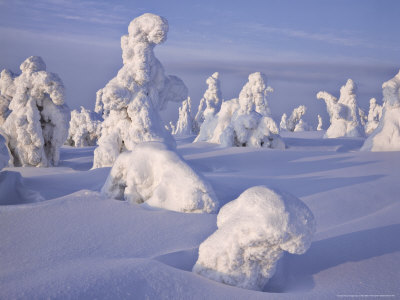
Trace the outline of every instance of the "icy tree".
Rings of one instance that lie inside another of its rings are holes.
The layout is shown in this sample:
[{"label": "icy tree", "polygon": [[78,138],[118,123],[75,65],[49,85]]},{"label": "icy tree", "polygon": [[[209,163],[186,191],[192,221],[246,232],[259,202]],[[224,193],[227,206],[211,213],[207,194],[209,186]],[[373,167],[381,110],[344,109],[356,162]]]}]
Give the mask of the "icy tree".
[{"label": "icy tree", "polygon": [[157,142],[145,142],[138,145],[131,151],[127,151],[119,155],[113,166],[105,184],[102,189],[102,193],[109,197],[122,200],[126,200],[135,203],[145,203],[151,206],[182,212],[191,212],[198,213],[205,212],[209,213],[217,211],[218,206],[218,202],[211,186],[199,175],[192,170],[176,152],[169,150],[163,143]]},{"label": "icy tree", "polygon": [[369,135],[378,127],[379,121],[382,115],[382,106],[378,104],[377,103],[375,98],[371,98],[370,100],[370,104],[368,116],[368,121],[366,125],[365,126],[365,131],[367,135]]},{"label": "icy tree", "polygon": [[287,194],[280,194],[263,186],[257,186],[248,189],[240,195],[237,199],[230,202],[221,208],[217,218],[218,229],[200,245],[198,260],[193,268],[193,272],[222,283],[248,289],[261,290],[275,272],[277,262],[285,251],[294,254],[303,254],[310,246],[315,229],[314,216],[307,206],[299,199]]},{"label": "icy tree", "polygon": [[4,123],[6,119],[11,112],[9,108],[10,103],[14,94],[15,94],[14,76],[13,73],[8,70],[4,69],[0,74],[0,126]]},{"label": "icy tree", "polygon": [[70,116],[69,109],[64,103],[64,87],[62,81],[56,74],[52,73],[46,72],[46,66],[42,58],[35,56],[31,56],[22,63],[20,67],[22,74],[14,78],[14,92],[9,107],[11,112],[2,126],[9,140],[9,147],[13,157],[15,166],[36,166],[41,167],[46,166],[57,165],[59,160],[59,149],[64,143],[68,135],[68,124]]},{"label": "icy tree", "polygon": [[287,115],[288,114],[284,113],[281,118],[280,124],[279,128],[280,126],[280,130],[287,130]]},{"label": "icy tree", "polygon": [[94,168],[112,165],[119,153],[128,150],[133,150],[137,144],[146,141],[162,141],[171,147],[175,147],[175,141],[169,132],[164,128],[159,115],[159,110],[164,109],[169,101],[180,102],[187,98],[187,89],[182,80],[175,76],[165,76],[163,67],[154,54],[154,47],[166,40],[168,28],[167,20],[154,14],[146,13],[133,20],[128,27],[128,35],[122,36],[121,41],[123,66],[118,73],[104,88],[97,92],[96,107],[96,112],[103,112],[104,123],[103,121],[101,136],[98,142],[99,146],[95,151],[94,160]]},{"label": "icy tree", "polygon": [[318,119],[317,131],[319,131],[323,130],[323,125],[322,118],[319,114],[317,115]]},{"label": "icy tree", "polygon": [[295,131],[296,126],[300,121],[302,117],[306,112],[306,107],[303,105],[301,105],[293,110],[288,120],[287,121],[287,125],[286,123],[287,130],[291,131]]},{"label": "icy tree", "polygon": [[206,80],[208,87],[201,100],[198,109],[198,111],[195,117],[195,128],[197,128],[197,134],[201,126],[207,117],[207,116],[211,117],[218,113],[221,107],[222,101],[222,96],[220,87],[219,74],[220,73],[216,72]]},{"label": "icy tree", "polygon": [[206,141],[220,144],[223,146],[242,146],[263,147],[284,149],[285,145],[279,135],[279,130],[275,122],[270,115],[270,112],[266,98],[267,93],[272,90],[265,85],[266,80],[265,75],[258,72],[249,75],[249,80],[245,85],[240,93],[239,98],[224,102],[219,113],[208,120],[207,126],[202,126],[200,132],[195,141]]},{"label": "icy tree", "polygon": [[179,116],[174,134],[180,136],[188,135],[192,135],[196,132],[194,132],[195,127],[194,124],[194,120],[191,113],[191,98],[189,97],[184,102],[183,100],[182,105],[179,109]]},{"label": "icy tree", "polygon": [[361,150],[368,151],[400,151],[400,71],[394,78],[382,84],[383,92],[383,108],[382,117],[380,118],[378,126],[366,140]]},{"label": "icy tree", "polygon": [[349,137],[364,137],[364,132],[359,115],[359,110],[356,99],[356,84],[349,78],[345,85],[340,88],[340,98],[338,99],[326,92],[319,92],[316,97],[325,101],[330,118],[331,125],[327,130],[324,136],[326,138]]},{"label": "icy tree", "polygon": [[69,134],[66,143],[71,146],[80,147],[92,146],[96,145],[96,143],[101,133],[101,118],[98,114],[86,109],[82,105],[80,111],[74,109],[71,113],[71,119],[69,125]]},{"label": "icy tree", "polygon": [[0,170],[9,165],[12,165],[12,157],[7,145],[8,145],[8,142],[6,134],[0,130]]}]

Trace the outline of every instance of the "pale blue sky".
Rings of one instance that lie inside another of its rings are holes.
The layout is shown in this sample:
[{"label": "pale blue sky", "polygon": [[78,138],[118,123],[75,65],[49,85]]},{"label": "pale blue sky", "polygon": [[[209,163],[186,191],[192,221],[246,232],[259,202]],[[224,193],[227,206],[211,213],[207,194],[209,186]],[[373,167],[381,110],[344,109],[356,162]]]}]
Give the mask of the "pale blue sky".
[{"label": "pale blue sky", "polygon": [[[197,105],[206,87],[205,79],[215,71],[220,71],[223,97],[229,99],[237,96],[249,73],[262,70],[267,76],[270,84],[275,90],[270,99],[271,108],[277,120],[283,112],[289,113],[296,105],[305,104],[309,109],[306,119],[315,125],[317,113],[322,113],[325,122],[328,121],[323,101],[316,101],[315,94],[320,90],[326,90],[337,95],[340,87],[350,77],[358,84],[360,105],[367,110],[370,96],[381,100],[381,84],[395,75],[400,67],[400,39],[398,33],[400,26],[400,0],[370,0],[258,1],[68,1],[61,0],[10,1],[0,0],[0,69],[9,68],[16,73],[21,62],[30,55],[39,55],[43,57],[49,70],[59,74],[67,87],[67,102],[72,109],[82,105],[92,109],[95,101],[95,92],[114,76],[121,65],[120,36],[127,33],[127,26],[132,19],[146,12],[160,14],[168,19],[170,26],[167,42],[156,48],[157,55],[165,67],[167,73],[180,76],[188,86],[193,102]],[[177,107],[170,107],[164,115],[166,119],[176,118]]]}]

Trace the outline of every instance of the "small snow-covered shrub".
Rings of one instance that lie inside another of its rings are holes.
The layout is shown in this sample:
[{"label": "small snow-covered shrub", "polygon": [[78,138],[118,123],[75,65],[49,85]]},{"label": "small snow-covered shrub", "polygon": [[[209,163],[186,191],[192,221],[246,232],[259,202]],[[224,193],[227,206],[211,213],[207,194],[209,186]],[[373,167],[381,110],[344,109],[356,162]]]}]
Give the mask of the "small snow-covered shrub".
[{"label": "small snow-covered shrub", "polygon": [[285,145],[279,135],[279,130],[275,122],[271,116],[267,101],[266,96],[272,89],[266,86],[266,78],[262,73],[258,72],[249,75],[249,79],[241,91],[238,99],[234,99],[223,102],[219,113],[207,119],[201,127],[199,135],[196,137],[195,142],[200,141],[207,141],[221,144],[223,146],[242,146],[263,147],[284,149]]},{"label": "small snow-covered shrub", "polygon": [[94,168],[107,166],[111,166],[120,153],[127,150],[133,150],[137,144],[146,141],[159,141],[167,144],[172,148],[176,147],[175,141],[169,132],[164,128],[159,115],[159,110],[164,109],[169,101],[180,102],[187,98],[187,89],[182,80],[175,76],[165,76],[163,67],[154,54],[154,47],[167,39],[168,25],[167,20],[154,14],[147,13],[134,19],[128,27],[128,35],[122,36],[121,41],[123,66],[115,77],[109,81],[105,87],[97,92],[96,107],[96,112],[102,112],[104,120],[102,127],[101,136],[98,142],[99,146],[94,152]]},{"label": "small snow-covered shrub", "polygon": [[365,131],[367,135],[370,135],[378,126],[380,118],[381,119],[383,107],[377,103],[375,98],[371,98],[370,100],[370,104],[368,116],[368,121],[365,126]]},{"label": "small snow-covered shrub", "polygon": [[365,136],[363,127],[362,127],[359,114],[359,108],[356,99],[356,84],[349,78],[345,85],[340,88],[340,98],[338,99],[326,92],[322,91],[317,94],[317,98],[325,101],[330,118],[331,125],[327,130],[324,136],[326,138],[349,137],[361,137]]},{"label": "small snow-covered shrub", "polygon": [[71,111],[71,119],[69,125],[69,134],[66,143],[71,146],[80,147],[92,146],[96,145],[96,143],[101,133],[101,118],[98,114],[86,109],[83,107],[81,107],[80,111],[76,110]]},{"label": "small snow-covered shrub", "polygon": [[315,229],[315,221],[312,213],[302,201],[288,194],[280,194],[263,186],[257,186],[248,189],[235,200],[231,201],[221,208],[217,218],[218,229],[200,245],[198,260],[193,268],[193,272],[219,282],[248,289],[261,290],[274,274],[277,262],[282,255],[284,251],[294,254],[303,254],[310,246]]},{"label": "small snow-covered shrub", "polygon": [[13,79],[13,93],[10,93],[12,98],[9,105],[10,113],[2,126],[9,139],[9,147],[13,157],[15,166],[36,166],[40,167],[57,165],[59,160],[59,149],[64,143],[68,135],[68,124],[70,117],[69,109],[64,103],[64,87],[62,81],[56,74],[52,73],[46,72],[46,66],[42,58],[35,56],[31,56],[22,63],[20,68],[23,73]]},{"label": "small snow-covered shrub", "polygon": [[12,165],[12,158],[10,154],[10,152],[7,145],[8,143],[6,135],[0,130],[0,170],[7,166],[11,163]]},{"label": "small snow-covered shrub", "polygon": [[204,212],[211,213],[216,211],[218,207],[218,202],[212,188],[204,179],[188,166],[180,156],[174,151],[168,150],[164,144],[157,142],[145,142],[136,146],[132,151],[128,151],[120,154],[113,166],[105,184],[102,189],[102,193],[108,196],[116,199],[125,200],[135,203],[146,203],[151,206],[182,212],[187,212],[200,213]]},{"label": "small snow-covered shrub", "polygon": [[400,71],[394,78],[382,84],[383,92],[383,111],[377,127],[367,139],[361,149],[365,151],[400,151]]},{"label": "small snow-covered shrub", "polygon": [[189,96],[188,99],[182,102],[182,106],[179,109],[179,116],[174,133],[175,135],[180,136],[191,135],[195,134],[195,127],[194,120],[191,113],[191,99]]}]

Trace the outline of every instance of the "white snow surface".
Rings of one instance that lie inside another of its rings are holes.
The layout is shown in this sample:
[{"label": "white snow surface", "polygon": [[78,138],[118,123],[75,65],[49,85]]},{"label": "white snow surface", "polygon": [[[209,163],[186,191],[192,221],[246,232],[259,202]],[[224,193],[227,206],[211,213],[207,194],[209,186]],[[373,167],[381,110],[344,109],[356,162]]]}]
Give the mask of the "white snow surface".
[{"label": "white snow surface", "polygon": [[377,103],[376,99],[371,97],[370,102],[368,117],[368,120],[365,126],[365,131],[367,135],[370,135],[378,126],[379,122],[380,118],[381,120],[383,107]]},{"label": "white snow surface", "polygon": [[185,136],[192,135],[196,134],[196,128],[195,121],[192,115],[192,110],[191,99],[189,96],[184,102],[183,100],[181,107],[179,107],[179,117],[176,126],[175,130],[173,133],[178,136]]},{"label": "white snow surface", "polygon": [[340,90],[340,98],[338,99],[332,95],[324,91],[322,91],[317,94],[317,98],[325,101],[330,119],[330,125],[325,134],[324,138],[351,137],[365,137],[364,129],[362,126],[359,113],[359,109],[356,98],[356,93],[357,87],[353,80],[348,79],[345,85],[342,86]]},{"label": "white snow surface", "polygon": [[223,206],[218,214],[217,221],[218,230],[203,242],[199,248],[199,257],[193,269],[194,272],[213,280],[231,285],[254,290],[261,290],[272,276],[274,275],[277,263],[284,251],[294,254],[302,254],[310,247],[312,238],[315,231],[315,224],[314,217],[308,207],[296,197],[271,190],[264,186],[256,186],[246,190],[236,199]]},{"label": "white snow surface", "polygon": [[164,74],[164,68],[154,54],[154,47],[167,39],[168,25],[167,20],[159,16],[150,13],[146,13],[134,19],[128,27],[128,35],[122,36],[121,42],[123,66],[115,77],[109,81],[105,87],[97,92],[95,111],[103,114],[104,121],[102,125],[101,137],[98,142],[99,146],[95,151],[94,168],[111,166],[120,153],[127,150],[132,150],[139,143],[146,141],[159,141],[168,144],[171,148],[175,148],[175,141],[169,132],[164,128],[158,111],[164,109],[169,101],[180,102],[187,98],[188,91],[182,80],[175,76],[168,76]]},{"label": "white snow surface", "polygon": [[136,146],[132,152],[127,152],[120,154],[113,166],[105,184],[102,189],[102,193],[109,197],[122,200],[127,200],[133,203],[145,203],[151,206],[180,212],[209,213],[215,212],[218,208],[218,201],[210,184],[185,163],[183,159],[175,152],[167,149],[164,144],[157,142],[145,142]]}]

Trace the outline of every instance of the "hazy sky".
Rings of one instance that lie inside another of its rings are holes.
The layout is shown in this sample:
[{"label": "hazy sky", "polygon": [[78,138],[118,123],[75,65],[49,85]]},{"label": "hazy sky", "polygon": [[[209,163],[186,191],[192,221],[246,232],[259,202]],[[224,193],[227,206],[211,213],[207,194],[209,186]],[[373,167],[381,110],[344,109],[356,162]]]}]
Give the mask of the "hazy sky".
[{"label": "hazy sky", "polygon": [[[0,69],[6,68],[18,73],[21,62],[31,55],[40,55],[46,61],[48,71],[59,73],[67,89],[67,102],[72,109],[82,105],[93,110],[96,91],[101,88],[114,76],[122,64],[120,44],[120,37],[127,33],[127,26],[132,19],[146,12],[158,14],[168,19],[170,27],[167,41],[155,50],[167,73],[180,76],[187,85],[196,108],[206,88],[205,79],[215,71],[219,71],[224,100],[237,97],[249,74],[258,71],[264,72],[275,91],[269,101],[273,113],[278,122],[283,111],[289,113],[296,106],[304,104],[309,108],[305,119],[315,126],[317,113],[323,115],[325,125],[328,121],[324,102],[315,98],[317,91],[325,90],[338,96],[340,87],[351,77],[358,85],[358,100],[363,109],[368,109],[369,98],[374,97],[381,101],[381,84],[396,74],[400,67],[400,1],[396,0],[329,0],[223,1],[210,0],[194,1],[98,1],[37,0],[33,1],[0,0]],[[177,109],[174,105],[163,114],[166,120],[177,118]]]}]

